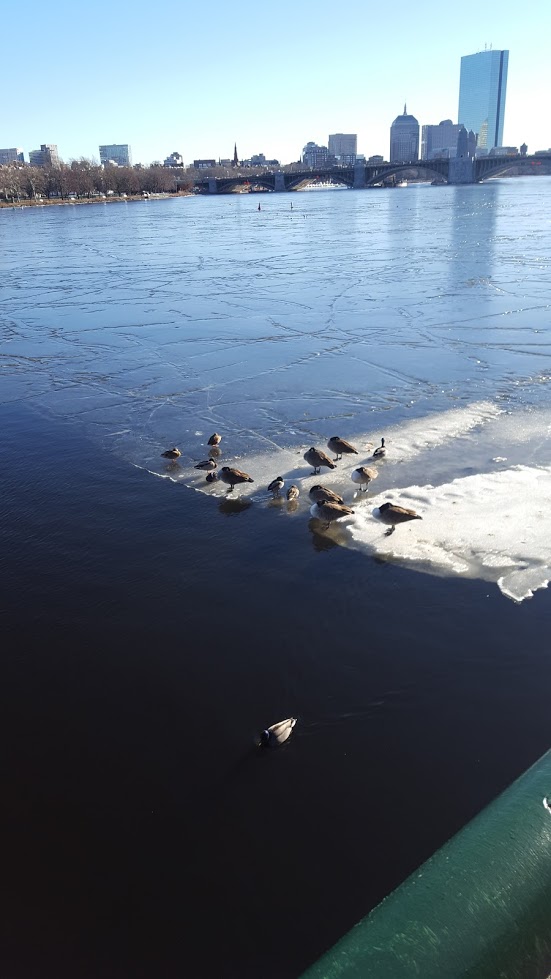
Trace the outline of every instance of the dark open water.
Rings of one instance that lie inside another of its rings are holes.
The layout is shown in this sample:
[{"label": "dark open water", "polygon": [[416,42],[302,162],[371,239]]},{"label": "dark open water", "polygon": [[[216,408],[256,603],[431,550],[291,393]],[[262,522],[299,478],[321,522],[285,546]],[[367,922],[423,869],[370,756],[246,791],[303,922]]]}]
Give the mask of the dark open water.
[{"label": "dark open water", "polygon": [[[321,444],[322,435],[362,433],[486,400],[536,420],[548,408],[551,181],[535,179],[461,189],[436,188],[301,195],[266,198],[258,215],[256,199],[191,200],[0,213],[0,319],[3,341],[1,551],[3,614],[1,669],[3,895],[0,922],[1,973],[10,979],[160,977],[294,977],[549,747],[550,603],[546,589],[519,605],[504,597],[493,581],[420,573],[340,547],[311,527],[306,499],[295,515],[267,505],[261,491],[242,512],[187,486],[210,431],[221,430],[240,466],[266,447],[268,472],[280,447]],[[299,717],[296,734],[280,752],[258,754],[252,744],[258,728],[293,713]],[[158,478],[160,450],[176,442],[185,451],[177,482]],[[531,463],[547,465],[549,435],[544,424],[530,444]]]}]

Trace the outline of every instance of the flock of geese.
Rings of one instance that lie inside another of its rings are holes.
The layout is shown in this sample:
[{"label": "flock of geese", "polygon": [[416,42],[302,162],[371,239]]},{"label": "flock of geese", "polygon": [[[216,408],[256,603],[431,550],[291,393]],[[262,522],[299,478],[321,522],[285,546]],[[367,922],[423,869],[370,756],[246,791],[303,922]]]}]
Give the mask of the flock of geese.
[{"label": "flock of geese", "polygon": [[[220,454],[219,446],[222,439],[221,434],[215,433],[208,440],[209,458],[195,465],[195,469],[206,472],[206,483],[221,481],[228,486],[228,494],[241,484],[255,482],[249,474],[233,467],[224,466],[219,469],[216,459]],[[344,504],[343,498],[326,486],[317,483],[308,492],[313,505],[311,511],[313,516],[325,522],[326,529],[335,521],[352,515],[355,511]],[[358,449],[349,442],[337,436],[332,436],[326,444],[336,457],[332,459],[321,449],[312,446],[305,452],[303,458],[313,469],[313,475],[319,475],[324,468],[331,470],[337,468],[336,463],[346,455],[358,455]],[[379,519],[388,526],[387,536],[393,533],[396,525],[423,518],[415,511],[387,501],[379,507]],[[360,492],[368,492],[370,482],[378,477],[378,470],[373,466],[360,466],[351,473],[351,480],[359,486]],[[267,487],[274,499],[279,498],[285,484],[283,476],[277,476]],[[384,437],[370,457],[377,463],[385,458],[387,451]],[[183,454],[176,446],[162,453],[162,457],[175,461]],[[288,488],[286,495],[287,502],[296,501],[300,494],[299,488],[294,484]]]},{"label": "flock of geese", "polygon": [[[241,484],[255,482],[249,474],[233,467],[224,466],[219,469],[216,459],[220,454],[219,446],[222,439],[221,434],[215,433],[208,440],[209,458],[195,465],[195,469],[206,472],[206,480],[209,484],[220,480],[228,486],[228,494]],[[327,529],[333,522],[353,514],[354,510],[344,504],[344,499],[327,486],[316,484],[309,489],[309,497],[313,504],[311,511],[313,516],[324,521]],[[335,470],[337,462],[347,455],[359,455],[358,450],[349,442],[337,436],[332,436],[326,444],[336,457],[332,459],[321,449],[312,446],[305,452],[303,458],[313,469],[314,476],[320,474],[322,469]],[[296,718],[290,717],[262,730],[257,745],[263,748],[273,748],[283,744],[289,739],[297,722]],[[379,519],[388,526],[387,535],[394,533],[395,525],[422,518],[415,511],[387,501],[379,507]],[[376,466],[360,466],[351,473],[351,479],[358,486],[360,492],[367,492],[371,481],[379,477]],[[277,499],[286,484],[282,476],[277,476],[266,488]],[[387,452],[384,437],[371,456],[376,463],[385,458]],[[182,453],[176,446],[162,452],[162,457],[174,461],[181,457]],[[289,502],[298,500],[300,489],[294,484],[287,489],[286,498]]]}]

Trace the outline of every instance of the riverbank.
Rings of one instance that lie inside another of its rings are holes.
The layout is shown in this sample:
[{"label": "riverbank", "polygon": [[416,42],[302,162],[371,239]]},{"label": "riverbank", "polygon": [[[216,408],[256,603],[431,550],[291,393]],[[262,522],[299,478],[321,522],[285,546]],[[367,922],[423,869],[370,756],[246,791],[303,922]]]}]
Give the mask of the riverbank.
[{"label": "riverbank", "polygon": [[194,196],[191,191],[181,191],[172,193],[152,193],[146,196],[142,195],[125,196],[119,195],[112,195],[100,197],[84,198],[66,198],[62,199],[56,198],[33,200],[25,200],[9,202],[5,201],[0,201],[0,208],[11,208],[34,207],[68,205],[82,205],[114,203],[126,203],[156,199],[161,199]]}]

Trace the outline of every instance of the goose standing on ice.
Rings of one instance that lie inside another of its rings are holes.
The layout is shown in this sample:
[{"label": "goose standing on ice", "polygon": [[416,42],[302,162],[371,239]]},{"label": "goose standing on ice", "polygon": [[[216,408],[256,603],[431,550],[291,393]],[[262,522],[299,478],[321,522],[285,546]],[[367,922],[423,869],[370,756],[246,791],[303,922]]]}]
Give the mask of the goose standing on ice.
[{"label": "goose standing on ice", "polygon": [[331,523],[335,521],[354,514],[354,510],[346,506],[332,502],[324,502],[315,504],[310,510],[313,516],[321,520],[325,521],[325,529],[328,529]]},{"label": "goose standing on ice", "polygon": [[321,450],[311,447],[303,456],[306,462],[314,468],[314,475],[321,473],[321,467],[326,467],[330,469],[335,469],[336,467],[329,457]]},{"label": "goose standing on ice", "polygon": [[279,492],[284,488],[284,482],[283,477],[279,476],[270,483],[268,487],[268,491],[272,492],[274,498],[279,497]]},{"label": "goose standing on ice", "polygon": [[289,718],[276,723],[261,732],[260,739],[260,746],[265,747],[274,747],[283,744],[290,736],[297,722],[297,718]]},{"label": "goose standing on ice", "polygon": [[336,457],[335,462],[342,458],[343,454],[358,454],[358,450],[348,442],[340,437],[334,436],[329,439],[327,444],[329,449],[335,453]]},{"label": "goose standing on ice", "polygon": [[386,502],[379,507],[379,518],[384,523],[390,525],[388,530],[385,536],[390,536],[395,530],[396,525],[414,520],[420,520],[423,518],[413,510],[399,506],[390,502]]},{"label": "goose standing on ice", "polygon": [[379,459],[384,458],[386,455],[385,439],[383,437],[381,440],[381,446],[377,447],[373,453],[372,458]]},{"label": "goose standing on ice", "polygon": [[376,468],[370,467],[359,467],[351,473],[351,478],[354,483],[360,486],[360,492],[368,491],[370,481],[377,478],[379,474]]},{"label": "goose standing on ice", "polygon": [[330,502],[342,505],[344,502],[343,498],[328,487],[318,484],[310,488],[309,492],[309,496],[313,503],[317,503]]},{"label": "goose standing on ice", "polygon": [[235,468],[223,466],[219,474],[219,478],[229,486],[228,492],[232,492],[235,486],[246,482],[253,483],[254,481],[248,474]]}]

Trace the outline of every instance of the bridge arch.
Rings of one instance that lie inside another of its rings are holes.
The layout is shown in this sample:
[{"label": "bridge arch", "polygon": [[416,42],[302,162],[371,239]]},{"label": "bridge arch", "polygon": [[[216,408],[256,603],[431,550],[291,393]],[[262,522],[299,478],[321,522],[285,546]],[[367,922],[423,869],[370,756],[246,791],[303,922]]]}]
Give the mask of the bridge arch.
[{"label": "bridge arch", "polygon": [[295,190],[302,184],[321,182],[329,182],[346,186],[351,189],[354,184],[354,173],[344,169],[341,171],[316,171],[312,173],[299,172],[295,174],[286,174],[285,185],[287,190]]},{"label": "bridge arch", "polygon": [[436,163],[445,163],[446,167],[438,166],[429,166],[419,160],[418,163],[388,165],[380,167],[376,173],[366,179],[366,187],[371,187],[383,182],[390,177],[400,173],[413,170],[425,172],[429,175],[439,178],[447,183],[448,179],[448,161],[433,161]]},{"label": "bridge arch", "polygon": [[258,176],[254,175],[249,177],[223,178],[217,180],[217,187],[218,193],[230,193],[235,192],[236,188],[249,186],[260,186],[269,191],[275,190],[273,176]]}]

